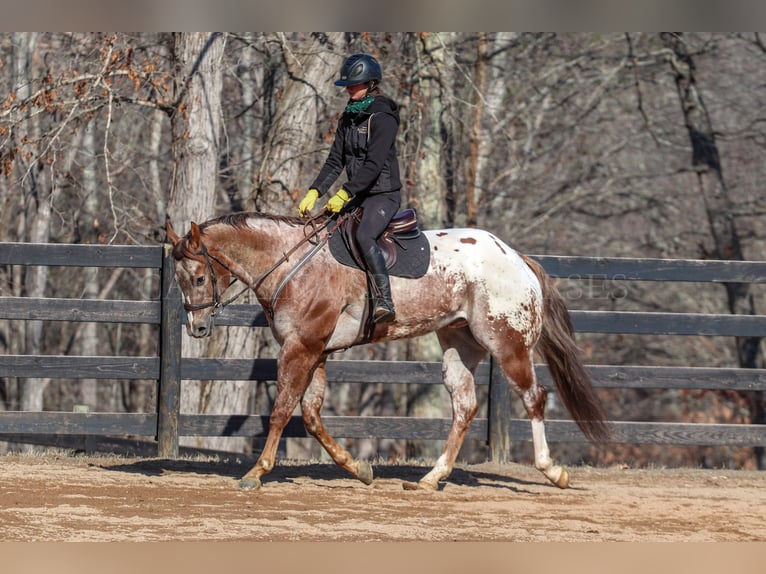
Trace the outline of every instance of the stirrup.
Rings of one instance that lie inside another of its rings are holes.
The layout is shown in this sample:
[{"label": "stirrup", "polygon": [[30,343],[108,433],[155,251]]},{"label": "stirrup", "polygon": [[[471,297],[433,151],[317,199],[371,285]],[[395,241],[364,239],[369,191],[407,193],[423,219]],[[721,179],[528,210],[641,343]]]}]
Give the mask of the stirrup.
[{"label": "stirrup", "polygon": [[383,323],[392,322],[395,318],[395,311],[392,305],[391,308],[382,301],[377,303],[374,307],[373,316],[373,323]]}]

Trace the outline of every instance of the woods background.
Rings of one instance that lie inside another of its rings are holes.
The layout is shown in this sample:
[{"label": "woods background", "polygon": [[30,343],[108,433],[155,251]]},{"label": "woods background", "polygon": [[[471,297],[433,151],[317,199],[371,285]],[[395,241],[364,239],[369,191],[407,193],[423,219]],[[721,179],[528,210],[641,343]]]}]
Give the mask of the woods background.
[{"label": "woods background", "polygon": [[[486,228],[527,254],[762,260],[766,230],[766,198],[761,190],[766,142],[766,43],[760,34],[455,33],[0,33],[0,241],[125,244],[162,243],[166,216],[178,230],[222,213],[245,209],[292,215],[325,157],[346,93],[332,84],[345,55],[356,52],[372,53],[383,64],[383,90],[403,106],[398,145],[404,182],[403,205],[417,208],[425,228],[464,226]],[[759,287],[578,281],[574,277],[559,283],[571,309],[586,309],[761,313],[766,302]],[[581,335],[580,340],[588,364],[685,365],[763,367],[762,341],[704,337]],[[157,328],[148,326],[0,321],[0,347],[8,354],[146,355],[156,351]],[[152,412],[156,401],[153,381],[76,381],[3,377],[0,372],[0,410],[71,410],[76,403],[94,411]],[[600,390],[612,419],[766,423],[762,393]],[[156,271],[79,269],[7,266],[0,268],[0,295],[81,298],[157,298],[159,289]],[[559,445],[555,453],[564,460],[600,464],[725,466],[763,469],[763,453],[757,449]],[[324,413],[449,416],[446,392],[440,387],[417,389],[402,385],[335,385],[329,389]],[[184,381],[181,412],[222,413],[268,412],[276,383]],[[210,341],[184,340],[186,356],[274,357],[273,339],[262,329],[218,328]],[[439,360],[435,337],[348,350],[344,357],[402,360]],[[348,444],[359,457],[432,457],[442,446],[425,441],[357,440]],[[246,439],[186,438],[186,445],[246,452],[258,447]],[[289,439],[286,456],[322,456],[313,440]],[[483,461],[485,445],[464,446],[462,459]],[[531,460],[531,447],[516,445],[516,460]],[[551,419],[564,416],[554,398],[547,413]]]}]

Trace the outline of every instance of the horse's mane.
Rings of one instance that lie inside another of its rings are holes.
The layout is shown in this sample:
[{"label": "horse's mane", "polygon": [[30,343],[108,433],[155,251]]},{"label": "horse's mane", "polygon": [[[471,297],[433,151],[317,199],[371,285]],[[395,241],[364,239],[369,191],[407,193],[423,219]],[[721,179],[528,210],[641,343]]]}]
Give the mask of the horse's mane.
[{"label": "horse's mane", "polygon": [[[200,229],[204,231],[205,228],[218,224],[225,224],[240,229],[248,227],[248,222],[255,219],[263,219],[294,226],[303,226],[310,220],[295,216],[289,216],[272,214],[257,212],[235,212],[211,219],[201,224]],[[321,214],[316,221],[321,222],[327,216]]]},{"label": "horse's mane", "polygon": [[[236,229],[246,229],[252,226],[249,224],[254,220],[266,220],[273,221],[279,224],[282,223],[292,226],[306,226],[311,220],[315,223],[323,223],[329,216],[326,214],[321,214],[312,219],[302,218],[294,216],[287,216],[257,212],[235,212],[206,220],[198,226],[203,233],[206,228],[220,224],[230,226]],[[188,251],[188,242],[191,232],[190,230],[174,247],[173,254],[175,259],[179,260],[191,252]]]}]

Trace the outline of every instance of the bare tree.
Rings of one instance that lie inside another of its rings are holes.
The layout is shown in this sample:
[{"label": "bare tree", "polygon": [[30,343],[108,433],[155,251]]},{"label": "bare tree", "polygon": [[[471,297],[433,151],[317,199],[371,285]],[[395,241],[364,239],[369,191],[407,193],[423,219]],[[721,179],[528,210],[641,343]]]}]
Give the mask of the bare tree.
[{"label": "bare tree", "polygon": [[312,34],[304,46],[292,40],[283,32],[276,35],[278,41],[286,75],[284,83],[279,86],[280,94],[271,122],[265,135],[264,152],[256,176],[255,188],[251,200],[256,208],[274,212],[293,212],[309,181],[312,160],[316,160],[316,143],[321,115],[328,112],[328,100],[333,101],[337,96],[337,90],[332,83],[332,78],[336,75],[344,56],[344,33]]},{"label": "bare tree", "polygon": [[222,115],[221,110],[222,60],[226,37],[221,34],[195,33],[179,33],[174,35],[175,87],[174,108],[171,120],[173,137],[173,159],[174,171],[169,194],[168,211],[171,221],[178,229],[182,229],[192,221],[203,222],[215,212],[215,204]]},{"label": "bare tree", "polygon": [[[19,235],[29,242],[48,243],[51,212],[51,195],[54,191],[50,173],[39,160],[39,155],[26,156],[19,153],[16,157],[19,164],[18,171],[23,173],[19,187],[23,196],[23,215],[18,221]],[[35,63],[38,34],[14,34],[14,43],[16,50],[14,64],[16,99],[23,101],[30,97],[34,77],[40,72]],[[48,383],[47,379],[31,378],[24,381],[21,388],[20,406],[22,410],[39,411],[43,409],[43,393]],[[33,267],[25,269],[25,278],[19,283],[25,285],[27,297],[44,297],[48,275],[48,267]],[[28,321],[26,325],[25,342],[25,353],[33,355],[40,354],[42,350],[43,323],[39,321]],[[27,122],[19,123],[15,144],[20,148],[24,147],[23,141],[40,141],[42,129],[41,123],[42,119],[31,117]]]},{"label": "bare tree", "polygon": [[[713,123],[704,100],[697,86],[695,58],[683,35],[679,33],[661,35],[663,42],[670,52],[668,60],[674,75],[679,101],[691,147],[691,165],[696,177],[697,189],[704,205],[714,249],[710,255],[715,259],[732,260],[745,260],[730,193],[723,171]],[[729,311],[734,314],[756,315],[756,311],[750,285],[746,283],[725,283]],[[762,367],[764,363],[760,338],[750,337],[738,337],[736,343],[740,367],[753,368]],[[755,424],[766,424],[766,412],[763,393],[755,393],[751,402],[751,419]],[[763,448],[755,447],[759,470],[766,468],[766,459]]]},{"label": "bare tree", "polygon": [[[218,175],[222,114],[221,104],[223,71],[222,64],[226,38],[224,34],[190,33],[174,34],[174,50],[176,87],[174,109],[171,119],[173,138],[173,160],[174,170],[168,205],[168,214],[177,229],[186,229],[191,221],[203,222],[218,212],[216,202],[219,179]],[[194,381],[185,381],[181,398],[181,411],[195,413],[247,413],[250,386],[244,381]],[[234,330],[218,328],[210,340],[199,341],[184,337],[185,356],[202,356],[208,353],[218,357],[252,355],[254,351],[246,334],[244,341],[234,334]],[[205,448],[216,448],[226,450],[242,450],[246,442],[241,438],[207,437],[182,438],[183,443]]]},{"label": "bare tree", "polygon": [[477,50],[474,68],[473,82],[475,86],[473,108],[469,128],[469,155],[467,165],[465,200],[466,224],[470,227],[474,227],[478,224],[479,181],[480,143],[482,139],[482,119],[484,112],[484,93],[486,89],[488,60],[487,62],[488,41],[486,33],[479,33],[477,41]]},{"label": "bare tree", "polygon": [[451,64],[452,56],[445,47],[451,43],[450,34],[423,34],[418,52],[419,76],[414,83],[418,90],[416,123],[412,129],[419,136],[418,145],[413,152],[413,160],[416,164],[416,189],[411,192],[413,203],[419,207],[419,213],[425,228],[439,228],[449,224],[451,219],[446,215],[447,197],[453,184],[452,145],[452,99],[451,92],[454,81],[454,68]]}]

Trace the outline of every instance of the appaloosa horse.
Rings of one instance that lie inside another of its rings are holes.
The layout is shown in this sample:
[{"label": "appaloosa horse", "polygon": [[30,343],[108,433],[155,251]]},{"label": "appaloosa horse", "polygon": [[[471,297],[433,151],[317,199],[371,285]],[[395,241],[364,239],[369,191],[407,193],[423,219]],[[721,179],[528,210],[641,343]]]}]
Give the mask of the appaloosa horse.
[{"label": "appaloosa horse", "polygon": [[[390,278],[396,310],[396,321],[376,327],[372,342],[387,341],[435,332],[443,349],[443,381],[452,399],[453,423],[440,458],[416,486],[434,490],[450,473],[477,408],[473,372],[489,351],[522,401],[531,420],[535,466],[554,484],[565,489],[569,483],[568,471],[551,460],[544,430],[545,389],[537,383],[533,366],[533,351],[538,343],[555,383],[561,400],[584,434],[593,441],[605,440],[610,435],[604,411],[580,359],[569,315],[561,296],[540,265],[517,252],[490,233],[477,229],[425,230],[431,250],[428,271],[418,279]],[[194,337],[210,336],[216,311],[225,304],[220,297],[235,278],[254,291],[268,317],[270,326],[281,347],[278,357],[278,391],[271,415],[267,441],[255,465],[238,483],[242,489],[260,488],[262,476],[273,469],[279,439],[297,404],[301,403],[303,420],[308,431],[320,442],[336,463],[367,485],[374,480],[370,463],[355,459],[327,433],[320,416],[326,385],[325,365],[330,352],[369,342],[364,333],[367,297],[366,275],[360,270],[339,264],[326,246],[317,243],[329,223],[323,216],[310,220],[254,213],[237,213],[192,226],[186,237],[179,237],[168,222],[167,234],[174,247],[176,274],[187,312],[187,332]],[[303,261],[296,273],[295,261]]]}]

